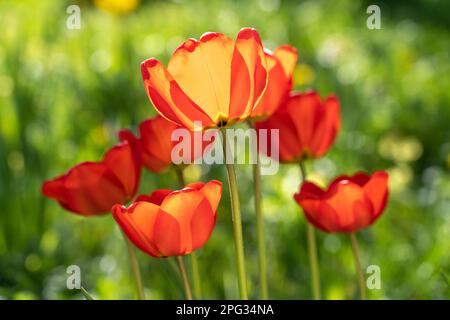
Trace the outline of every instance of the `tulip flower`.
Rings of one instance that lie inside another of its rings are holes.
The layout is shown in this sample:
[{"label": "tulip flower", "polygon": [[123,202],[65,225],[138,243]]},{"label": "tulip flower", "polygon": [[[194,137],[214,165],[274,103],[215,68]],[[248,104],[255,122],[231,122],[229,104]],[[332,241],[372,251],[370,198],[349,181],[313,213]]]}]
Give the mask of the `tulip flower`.
[{"label": "tulip flower", "polygon": [[[172,156],[172,152],[176,144],[180,143],[176,138],[172,142],[172,135],[175,129],[184,129],[189,137],[182,138],[189,138],[189,150],[182,150],[190,153],[187,157],[182,156],[183,159],[188,158],[186,164],[194,163],[195,159],[200,158],[203,154],[213,144],[208,141],[204,141],[200,133],[198,140],[194,133],[169,121],[159,115],[144,121],[139,125],[139,132],[140,136],[136,137],[130,130],[126,129],[120,131],[119,136],[121,140],[136,144],[140,153],[142,164],[149,170],[155,173],[159,173],[166,169],[173,164]],[[200,144],[199,148],[196,144]]]},{"label": "tulip flower", "polygon": [[350,233],[352,247],[359,284],[361,299],[366,299],[366,290],[363,271],[361,265],[359,250],[355,232],[371,225],[380,217],[386,205],[388,197],[388,174],[383,171],[377,171],[370,176],[364,173],[357,173],[351,177],[347,176],[341,176],[335,179],[330,185],[327,190],[323,190],[310,182],[306,182],[302,184],[300,192],[294,195],[295,200],[303,209],[305,215],[309,222],[322,231],[329,232]]},{"label": "tulip flower", "polygon": [[284,105],[279,108],[274,114],[265,121],[255,123],[257,129],[269,129],[268,134],[270,134],[270,129],[279,129],[279,160],[282,162],[299,162],[306,158],[316,158],[325,155],[335,139],[340,127],[339,101],[336,96],[331,96],[323,101],[316,92],[309,92],[307,93],[296,93],[291,96]]},{"label": "tulip flower", "polygon": [[[212,32],[203,34],[199,40],[189,38],[177,48],[169,61],[167,70],[157,59],[151,58],[141,63],[141,69],[145,88],[149,98],[158,112],[167,119],[177,124],[197,131],[211,127],[223,127],[245,119],[249,116],[264,92],[268,81],[266,59],[261,41],[257,31],[251,28],[244,28],[239,32],[235,41],[220,33]],[[193,124],[201,121],[201,125]]]},{"label": "tulip flower", "polygon": [[140,161],[139,156],[135,148],[129,142],[123,142],[111,148],[105,155],[102,161],[98,162],[84,162],[79,164],[72,168],[65,174],[52,180],[46,181],[42,186],[42,193],[47,197],[58,201],[61,206],[71,212],[85,216],[91,216],[103,214],[109,212],[112,206],[117,203],[125,203],[131,200],[136,193],[140,177]]},{"label": "tulip flower", "polygon": [[113,216],[126,235],[139,249],[153,257],[162,257],[186,255],[202,247],[209,239],[215,224],[217,208],[221,197],[223,183],[213,180],[207,183],[195,183],[186,185],[184,189],[173,191],[164,189],[155,191],[149,196],[139,196],[133,204],[127,208],[119,204],[113,206],[112,210]]},{"label": "tulip flower", "polygon": [[268,71],[268,82],[266,90],[259,102],[253,110],[251,114],[252,118],[261,120],[268,117],[276,111],[282,103],[286,101],[292,88],[292,77],[297,60],[297,49],[288,45],[284,45],[275,49],[273,53],[267,50],[265,52]]},{"label": "tulip flower", "polygon": [[374,223],[382,213],[386,205],[388,194],[388,176],[386,172],[382,171],[377,171],[371,176],[364,173],[358,173],[353,176],[341,176],[334,180],[325,191],[310,182],[305,182],[302,186],[300,192],[294,195],[296,201],[304,210],[306,218],[316,227],[326,232],[341,232],[345,233],[354,232],[367,227]]}]

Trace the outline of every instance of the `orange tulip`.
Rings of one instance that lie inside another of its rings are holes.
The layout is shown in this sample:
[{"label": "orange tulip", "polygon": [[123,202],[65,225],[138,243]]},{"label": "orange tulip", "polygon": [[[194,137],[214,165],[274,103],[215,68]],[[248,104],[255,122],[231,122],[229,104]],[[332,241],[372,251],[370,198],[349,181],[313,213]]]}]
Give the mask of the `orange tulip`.
[{"label": "orange tulip", "polygon": [[136,202],[127,208],[119,204],[112,207],[113,216],[126,235],[139,249],[153,257],[159,257],[176,256],[188,254],[202,247],[209,239],[215,224],[217,207],[220,201],[222,190],[222,183],[215,180],[205,183],[193,183],[180,190],[174,191],[164,189],[155,191],[149,196],[141,196],[137,198]]},{"label": "orange tulip", "polygon": [[351,177],[345,176],[340,176],[332,182],[326,191],[321,189],[311,182],[305,182],[302,186],[300,192],[294,195],[295,200],[303,208],[306,218],[316,227],[326,232],[342,232],[347,233],[354,232],[371,225],[380,217],[386,205],[388,197],[388,174],[383,171],[377,171],[372,176],[362,173],[358,173]]},{"label": "orange tulip", "polygon": [[268,69],[268,82],[266,90],[259,102],[252,112],[251,116],[252,118],[261,119],[266,118],[275,112],[283,102],[287,100],[292,87],[292,77],[298,56],[297,49],[288,45],[284,45],[277,48],[273,53],[269,51],[265,51]]},{"label": "orange tulip", "polygon": [[[315,158],[323,156],[328,150],[334,141],[339,130],[340,126],[339,102],[336,96],[331,96],[322,101],[317,93],[313,92],[306,93],[296,93],[291,96],[286,103],[279,108],[274,114],[265,121],[255,123],[257,129],[269,129],[268,133],[270,134],[270,129],[279,129],[279,160],[282,162],[298,162],[303,159],[308,158]],[[268,142],[272,141],[269,137]]]},{"label": "orange tulip", "polygon": [[[139,126],[140,137],[136,137],[129,129],[120,130],[119,135],[120,139],[132,143],[136,143],[140,152],[142,163],[147,169],[153,172],[158,173],[164,170],[173,164],[172,157],[172,151],[174,147],[179,141],[172,141],[171,137],[174,130],[183,128],[158,115],[154,118],[148,119],[142,122]],[[190,154],[188,163],[193,163],[195,159],[200,158],[203,154],[212,143],[203,141],[203,137],[198,143],[202,144],[200,148],[196,148],[194,140],[194,134],[186,129],[186,131],[189,135],[190,143]]]},{"label": "orange tulip", "polygon": [[83,162],[70,169],[66,174],[52,180],[44,182],[42,186],[42,193],[46,196],[59,202],[62,207],[72,212],[85,216],[99,215],[108,212],[115,203],[125,203],[133,198],[136,193],[140,177],[140,162],[139,155],[129,142],[124,142],[113,147],[106,153],[102,161],[98,162]]},{"label": "orange tulip", "polygon": [[[195,131],[210,127],[222,127],[247,118],[250,114],[262,95],[267,85],[267,72],[266,60],[260,38],[256,30],[249,28],[244,28],[239,32],[235,41],[220,33],[204,33],[199,40],[189,38],[176,49],[171,58],[166,69],[158,60],[151,58],[141,63],[141,69],[145,87],[149,98],[159,113],[168,120]],[[201,122],[201,127],[195,126],[194,121]]]}]

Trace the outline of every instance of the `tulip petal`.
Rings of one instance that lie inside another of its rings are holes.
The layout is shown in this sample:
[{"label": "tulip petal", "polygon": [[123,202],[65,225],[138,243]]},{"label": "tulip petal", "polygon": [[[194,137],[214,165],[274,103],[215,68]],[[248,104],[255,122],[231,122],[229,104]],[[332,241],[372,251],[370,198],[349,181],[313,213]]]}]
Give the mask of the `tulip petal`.
[{"label": "tulip petal", "polygon": [[191,224],[192,244],[191,251],[197,250],[203,246],[207,242],[211,235],[214,227],[216,218],[215,211],[212,210],[210,203],[207,199],[204,199],[197,208],[194,213],[191,220]]},{"label": "tulip petal", "polygon": [[371,202],[366,196],[363,189],[358,185],[347,180],[344,180],[336,184],[333,189],[328,190],[326,199],[324,199],[325,203],[336,211],[337,215],[339,218],[339,231],[348,232],[354,231],[367,226],[370,224],[373,213],[373,208]]},{"label": "tulip petal", "polygon": [[106,167],[110,169],[117,177],[122,184],[126,195],[131,198],[135,195],[138,185],[140,177],[140,166],[139,151],[126,141],[113,147],[106,153],[103,161]]},{"label": "tulip petal", "polygon": [[313,183],[307,181],[302,184],[300,192],[295,194],[294,197],[297,203],[301,206],[308,221],[321,230],[326,232],[330,232],[339,228],[339,219],[335,210],[328,205],[322,202],[322,198],[326,195],[325,191],[320,188]]},{"label": "tulip petal", "polygon": [[159,212],[159,207],[151,203],[145,202],[136,202],[127,209],[124,206],[118,205],[113,206],[112,211],[112,215],[123,231],[134,245],[144,252],[154,257],[162,256],[152,242],[152,236],[151,232],[154,228],[155,223]]},{"label": "tulip petal", "polygon": [[[192,249],[191,221],[194,214],[200,208],[198,208],[203,201],[206,200],[205,196],[201,193],[192,189],[187,188],[177,191],[175,191],[166,196],[161,204],[161,209],[174,217],[178,221],[180,229],[181,250],[184,251],[190,252]],[[210,209],[211,211],[211,206],[208,201],[207,203]]]},{"label": "tulip petal", "polygon": [[164,66],[157,60],[152,58],[145,61],[141,64],[141,70],[146,90],[149,98],[154,105],[156,110],[164,117],[169,120],[180,125],[185,126],[193,130],[194,128],[193,121],[201,121],[204,126],[208,126],[212,124],[211,118],[190,99],[183,91]]},{"label": "tulip petal", "polygon": [[150,196],[144,195],[139,195],[141,196],[137,197],[136,202],[141,201],[149,202],[159,206],[163,201],[166,196],[173,192],[172,190],[166,189],[161,189],[154,191]]},{"label": "tulip petal", "polygon": [[231,93],[229,119],[244,119],[249,116],[252,110],[256,105],[263,94],[266,88],[268,80],[268,74],[266,60],[264,50],[259,35],[255,29],[251,28],[243,28],[238,34],[235,44],[231,66]]},{"label": "tulip petal", "polygon": [[180,127],[158,115],[157,117],[145,120],[140,124],[139,128],[142,153],[141,155],[143,164],[151,171],[155,173],[159,173],[168,167],[172,162],[171,156],[173,144],[171,140],[172,131]]},{"label": "tulip petal", "polygon": [[279,144],[278,148],[279,152],[279,160],[285,162],[290,162],[296,160],[300,158],[302,153],[302,147],[299,141],[298,135],[294,125],[291,119],[289,114],[284,109],[276,112],[270,117],[266,120],[261,122],[256,123],[256,130],[267,129],[268,152],[271,148],[270,144],[272,140],[271,135],[271,129],[279,129],[279,138],[278,142]]},{"label": "tulip petal", "polygon": [[373,206],[374,210],[374,215],[372,220],[374,220],[380,216],[384,209],[387,203],[388,193],[388,174],[384,171],[377,171],[371,176],[369,181],[362,187],[367,196],[370,200]]},{"label": "tulip petal", "polygon": [[43,194],[48,197],[56,200],[67,210],[83,215],[89,216],[108,212],[114,203],[121,203],[127,199],[122,184],[114,174],[102,163],[84,162],[72,168],[64,175],[53,180],[47,181],[43,184],[42,189]]},{"label": "tulip petal", "polygon": [[314,136],[311,142],[311,149],[315,157],[319,157],[324,155],[328,150],[330,146],[334,141],[339,130],[340,126],[340,111],[339,102],[336,96],[331,96],[326,99],[326,101],[318,108],[322,109],[317,113],[317,122],[314,131]]},{"label": "tulip petal", "polygon": [[220,33],[205,33],[198,41],[194,39],[189,39],[177,48],[169,62],[168,66],[168,70],[175,80],[186,94],[199,106],[215,121],[214,117],[219,114],[223,114],[228,116],[230,95],[231,61],[234,46],[232,40],[226,36]]},{"label": "tulip petal", "polygon": [[281,103],[283,101],[288,98],[289,92],[291,88],[291,83],[290,78],[286,76],[282,66],[278,59],[272,55],[266,53],[266,58],[268,70],[268,81],[266,90],[256,106],[252,112],[252,117],[261,117],[270,115],[277,110]]},{"label": "tulip petal", "polygon": [[291,78],[293,74],[298,58],[298,53],[296,48],[289,45],[282,45],[274,50],[274,55],[279,61],[282,67],[283,67],[284,73],[287,78]]},{"label": "tulip petal", "polygon": [[206,184],[201,182],[194,183],[186,185],[186,188],[191,188],[195,190],[199,191],[206,197],[210,204],[213,212],[215,213],[219,204],[221,198],[222,190],[222,183],[216,180],[212,180],[207,183]]},{"label": "tulip petal", "polygon": [[289,100],[286,106],[286,111],[289,115],[296,129],[300,144],[307,154],[311,151],[311,145],[310,143],[316,133],[314,129],[321,118],[320,108],[321,103],[319,95],[313,91],[305,94],[294,94]]},{"label": "tulip petal", "polygon": [[176,256],[185,254],[185,250],[182,248],[183,240],[181,231],[181,227],[178,221],[175,217],[170,214],[163,211],[164,210],[159,210],[155,223],[153,227],[152,237],[152,241],[158,249],[162,256]]}]

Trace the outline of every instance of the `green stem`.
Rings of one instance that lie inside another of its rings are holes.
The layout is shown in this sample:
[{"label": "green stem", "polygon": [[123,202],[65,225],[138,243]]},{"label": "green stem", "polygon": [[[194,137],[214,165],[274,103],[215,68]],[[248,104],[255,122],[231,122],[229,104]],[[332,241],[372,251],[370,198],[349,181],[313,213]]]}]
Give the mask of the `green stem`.
[{"label": "green stem", "polygon": [[[193,252],[189,255],[190,259],[192,276],[193,283],[193,287],[194,295],[196,299],[201,299],[202,293],[201,283],[197,256],[195,252]],[[175,170],[175,171],[177,175],[179,187],[182,188],[186,185],[186,183],[183,172],[183,169],[177,166],[176,165]]]},{"label": "green stem", "polygon": [[[254,200],[256,220],[257,230],[258,259],[259,268],[260,286],[260,297],[264,300],[268,299],[267,267],[266,262],[266,252],[265,235],[264,218],[262,210],[262,194],[261,171],[260,159],[259,152],[256,152],[256,163],[252,165],[253,172],[254,194]],[[250,121],[249,126],[254,127]]]},{"label": "green stem", "polygon": [[183,172],[183,169],[177,166],[175,166],[174,169],[176,173],[178,181],[178,184],[180,188],[184,188],[185,184],[186,184]]},{"label": "green stem", "polygon": [[236,263],[238,275],[238,282],[240,297],[243,301],[248,299],[245,264],[244,249],[240,208],[238,190],[236,175],[233,161],[228,164],[227,157],[229,148],[226,136],[226,129],[222,128],[221,130],[222,136],[222,142],[224,153],[223,151],[227,171],[229,187],[231,205],[233,229],[233,234],[235,247]]},{"label": "green stem", "polygon": [[185,268],[184,261],[182,256],[177,256],[177,260],[180,273],[180,274],[182,278],[184,289],[186,297],[188,300],[192,300],[192,295],[188,279]]},{"label": "green stem", "polygon": [[315,229],[308,221],[307,226],[307,232],[308,252],[309,256],[310,266],[312,281],[312,288],[313,296],[314,300],[321,300],[320,278],[318,262],[317,250],[315,234]]},{"label": "green stem", "polygon": [[194,251],[189,255],[190,259],[191,267],[192,271],[192,275],[193,285],[194,295],[196,299],[201,299],[202,297],[202,289],[201,285],[199,268],[197,255]]},{"label": "green stem", "polygon": [[[314,226],[307,222],[307,243],[309,259],[310,268],[311,276],[311,287],[313,295],[313,300],[320,300],[321,298],[320,278],[318,258],[317,251],[317,247]],[[302,184],[306,179],[306,171],[303,162],[300,162],[300,169],[302,177]]]},{"label": "green stem", "polygon": [[135,247],[134,246],[124,233],[123,234],[124,240],[125,240],[128,252],[130,262],[132,271],[134,276],[137,291],[138,299],[141,300],[145,300],[145,296],[142,281],[141,275],[138,262],[135,251]]},{"label": "green stem", "polygon": [[80,290],[83,295],[84,296],[86,300],[95,300],[88,292],[85,288],[81,286]]},{"label": "green stem", "polygon": [[351,233],[350,235],[355,265],[356,273],[357,273],[360,292],[360,296],[361,300],[365,300],[367,299],[365,282],[364,280],[364,276],[361,264],[360,253],[357,239],[355,233]]}]

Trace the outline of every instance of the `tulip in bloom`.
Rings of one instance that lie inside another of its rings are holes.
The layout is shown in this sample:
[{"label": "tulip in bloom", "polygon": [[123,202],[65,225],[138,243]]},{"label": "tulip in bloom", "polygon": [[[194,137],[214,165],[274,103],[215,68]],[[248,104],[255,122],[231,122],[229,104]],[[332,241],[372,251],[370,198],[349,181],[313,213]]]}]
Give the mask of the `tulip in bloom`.
[{"label": "tulip in bloom", "polygon": [[275,49],[273,53],[267,50],[265,52],[268,70],[268,82],[266,90],[259,102],[252,112],[251,117],[259,120],[266,118],[275,112],[283,102],[287,100],[292,87],[292,77],[297,60],[297,49],[288,45],[284,45]]},{"label": "tulip in bloom", "polygon": [[[268,81],[266,59],[259,35],[253,28],[244,28],[239,32],[235,41],[220,33],[212,32],[203,34],[199,40],[189,38],[177,48],[169,61],[167,70],[157,59],[151,58],[141,63],[141,69],[145,88],[149,98],[158,112],[168,120],[196,131],[211,127],[222,127],[247,118],[251,113],[264,92]],[[194,121],[202,122],[200,128],[194,125]]]},{"label": "tulip in bloom", "polygon": [[310,182],[305,182],[302,186],[300,192],[294,195],[295,200],[303,208],[306,218],[316,227],[326,232],[340,232],[347,233],[354,232],[369,226],[374,223],[382,213],[386,205],[388,197],[388,174],[383,171],[378,171],[370,176],[364,173],[358,173],[350,177],[346,176],[341,176],[335,179],[325,191]]},{"label": "tulip in bloom", "polygon": [[[140,137],[136,137],[129,129],[120,130],[119,135],[120,139],[135,144],[140,152],[142,163],[147,169],[155,173],[159,173],[175,163],[172,158],[172,154],[176,145],[183,142],[183,146],[187,145],[189,148],[177,148],[181,150],[175,154],[183,160],[186,160],[185,164],[189,164],[194,163],[195,159],[200,158],[209,148],[212,144],[210,141],[214,141],[215,135],[208,141],[203,141],[202,133],[194,133],[159,116],[145,120],[139,126]],[[172,142],[172,135],[175,130],[184,130],[179,137],[176,134]],[[197,139],[196,135],[201,135]],[[189,153],[187,155],[183,154],[185,152]],[[182,141],[186,139],[189,141]]]},{"label": "tulip in bloom", "polygon": [[339,102],[336,96],[331,96],[323,101],[316,92],[309,92],[307,93],[295,93],[270,117],[265,121],[255,123],[257,129],[279,129],[279,158],[281,162],[298,162],[306,158],[315,158],[323,156],[328,150],[334,141],[340,126]]},{"label": "tulip in bloom", "polygon": [[205,183],[193,183],[180,190],[173,191],[164,189],[155,191],[149,196],[141,196],[137,198],[136,202],[127,208],[119,204],[112,207],[113,216],[128,238],[140,249],[151,256],[156,257],[178,256],[188,254],[202,247],[209,239],[215,224],[217,207],[220,201],[222,190],[222,183],[215,180]]},{"label": "tulip in bloom", "polygon": [[102,161],[98,162],[84,162],[79,164],[72,168],[65,174],[52,180],[46,181],[42,186],[42,193],[46,196],[59,202],[62,207],[72,212],[85,216],[89,216],[98,215],[109,212],[112,206],[117,203],[125,203],[131,200],[136,193],[140,177],[140,162],[139,155],[129,142],[123,142],[110,149],[105,155]]}]

